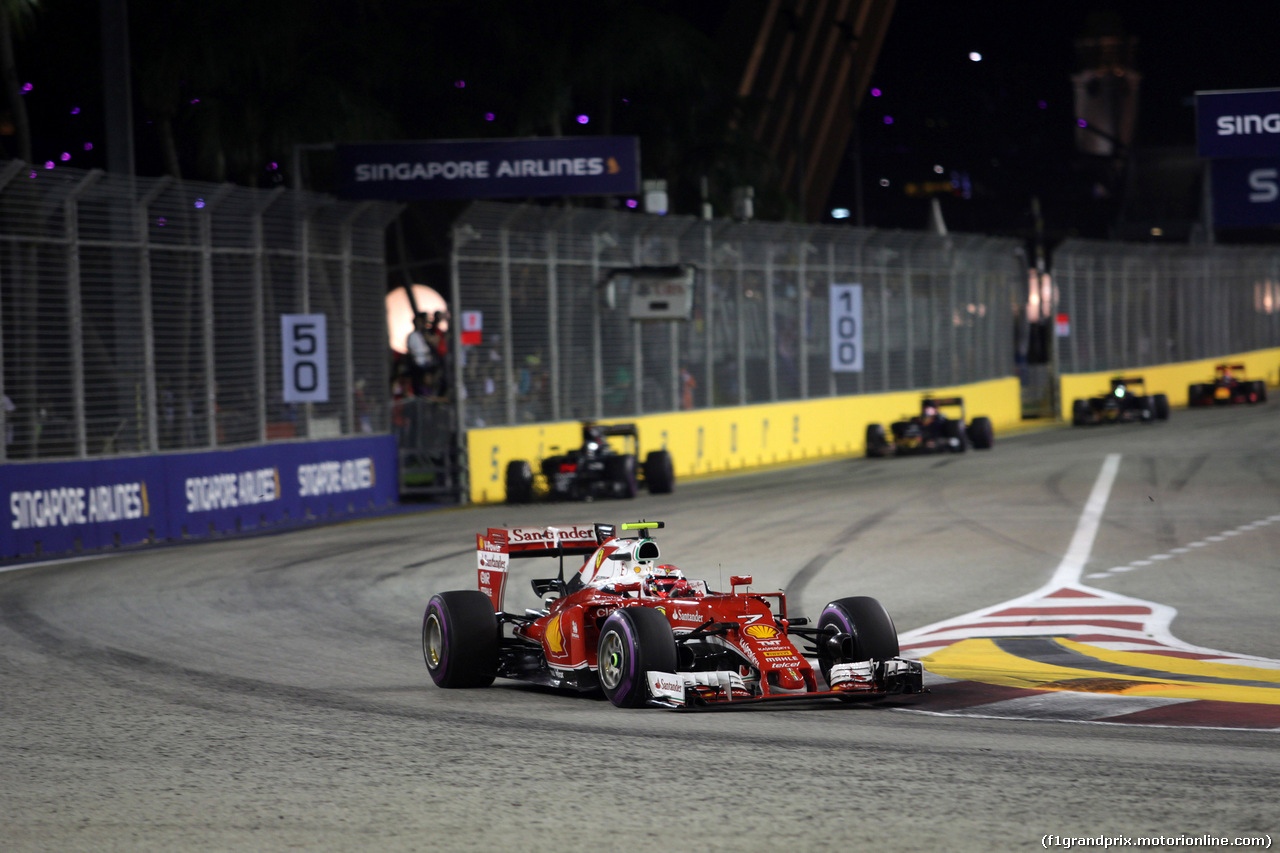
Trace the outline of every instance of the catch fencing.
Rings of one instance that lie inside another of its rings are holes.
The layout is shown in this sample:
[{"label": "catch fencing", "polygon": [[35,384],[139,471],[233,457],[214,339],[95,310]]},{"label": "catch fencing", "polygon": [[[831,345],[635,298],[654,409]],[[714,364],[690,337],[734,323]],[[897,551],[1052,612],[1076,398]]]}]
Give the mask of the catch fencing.
[{"label": "catch fencing", "polygon": [[1054,254],[1052,281],[1057,314],[1066,316],[1068,334],[1057,340],[1057,366],[1062,373],[1087,373],[1196,360],[1276,346],[1280,339],[1280,252],[1274,247],[1144,245],[1069,239]]},{"label": "catch fencing", "polygon": [[[477,202],[455,223],[451,256],[451,304],[455,325],[464,312],[478,312],[480,343],[461,347],[452,369],[461,428],[579,419],[628,417],[648,413],[946,386],[1013,375],[1014,307],[1025,295],[1026,268],[1016,241],[975,236],[881,231],[844,227],[715,221],[579,208],[559,208]],[[631,321],[628,312],[630,278],[615,278],[615,300],[603,285],[613,270],[680,264],[697,267],[691,321]],[[859,372],[832,371],[829,292],[832,284],[861,284],[863,363]]]},{"label": "catch fencing", "polygon": [[[153,178],[132,178],[67,168],[47,170],[12,161],[0,164],[0,298],[5,440],[0,461],[108,456],[255,444],[278,438],[318,438],[387,431],[388,358],[385,313],[384,230],[399,209],[389,204],[341,202],[321,194]],[[329,401],[290,404],[282,398],[281,314],[319,313],[327,316]]]}]

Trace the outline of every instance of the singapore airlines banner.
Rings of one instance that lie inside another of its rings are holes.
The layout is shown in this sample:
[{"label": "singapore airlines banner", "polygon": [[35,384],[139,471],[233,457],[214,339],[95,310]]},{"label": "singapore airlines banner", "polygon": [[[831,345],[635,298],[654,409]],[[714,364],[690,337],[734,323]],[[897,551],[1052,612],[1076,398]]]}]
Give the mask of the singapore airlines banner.
[{"label": "singapore airlines banner", "polygon": [[0,496],[8,519],[0,525],[0,559],[52,556],[108,548],[286,527],[353,515],[374,514],[395,508],[398,497],[397,448],[392,436],[363,436],[325,441],[288,443],[195,453],[37,463],[10,463],[0,467]]},{"label": "singapore airlines banner", "polygon": [[436,141],[369,144],[336,145],[338,195],[348,198],[409,200],[631,194],[639,191],[639,137],[628,136]]}]

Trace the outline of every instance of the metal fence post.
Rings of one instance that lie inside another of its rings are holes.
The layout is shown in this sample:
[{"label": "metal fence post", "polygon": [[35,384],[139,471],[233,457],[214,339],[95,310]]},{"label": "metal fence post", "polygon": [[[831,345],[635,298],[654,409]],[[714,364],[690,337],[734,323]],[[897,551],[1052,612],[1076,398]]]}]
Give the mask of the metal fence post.
[{"label": "metal fence post", "polygon": [[202,305],[206,409],[205,413],[209,447],[216,447],[218,443],[217,432],[217,394],[216,371],[212,255],[212,217],[215,208],[231,189],[231,185],[223,185],[204,203],[199,220],[201,301]]},{"label": "metal fence post", "polygon": [[765,334],[767,361],[768,399],[774,402],[778,401],[776,318],[774,286],[775,273],[774,258],[776,247],[771,241],[765,247],[764,284],[765,306]]},{"label": "metal fence post", "polygon": [[806,331],[809,303],[807,281],[807,254],[816,248],[811,244],[802,240],[797,242],[796,249],[798,258],[797,269],[797,351],[799,384],[800,386],[798,399],[809,399],[808,373],[808,351]]},{"label": "metal fence post", "polygon": [[145,395],[146,445],[149,452],[156,452],[159,448],[157,399],[157,383],[155,359],[155,335],[152,292],[151,249],[149,235],[149,207],[161,193],[171,185],[172,179],[166,176],[159,180],[137,203],[135,219],[139,235],[140,318],[143,338],[143,362]]},{"label": "metal fence post", "polygon": [[353,245],[352,224],[369,209],[372,203],[367,201],[358,204],[341,222],[340,231],[341,261],[340,286],[340,298],[342,309],[342,347],[345,395],[344,406],[344,417],[347,435],[355,434],[358,430],[355,417],[355,380],[352,307],[352,271]]},{"label": "metal fence post", "polygon": [[549,229],[546,233],[547,296],[548,316],[548,339],[551,405],[551,420],[560,421],[561,405],[561,395],[560,344],[557,258],[558,238],[557,232]]},{"label": "metal fence post", "polygon": [[[831,307],[830,302],[830,286],[836,283],[835,244],[829,241],[827,245],[827,271],[828,277],[827,300],[828,320],[830,320]],[[831,368],[831,361],[829,358],[827,363],[828,389],[828,396],[835,397],[838,391],[836,374]],[[829,354],[833,343],[830,339],[830,321],[826,333]],[[859,390],[861,394],[862,373],[858,373]],[[865,355],[865,324],[864,322],[863,346]],[[861,241],[858,246],[859,260],[861,256]]]},{"label": "metal fence post", "polygon": [[267,442],[266,378],[265,309],[265,251],[263,225],[263,218],[267,210],[285,191],[284,187],[277,187],[268,194],[252,215],[252,248],[253,256],[251,292],[254,333],[255,413],[256,432],[259,443]]},{"label": "metal fence post", "polygon": [[78,207],[78,199],[85,191],[102,177],[102,170],[93,170],[69,192],[64,204],[65,230],[66,228],[68,316],[71,338],[72,386],[76,455],[82,458],[87,455],[87,434],[84,366],[83,313],[81,281]]},{"label": "metal fence post", "polygon": [[500,253],[499,281],[500,320],[503,340],[502,345],[503,349],[502,360],[503,364],[506,424],[511,425],[516,423],[516,402],[517,390],[514,362],[513,322],[511,300],[510,233],[507,228],[500,228],[498,233]]},{"label": "metal fence post", "polygon": [[889,364],[890,358],[889,333],[890,326],[889,319],[889,305],[887,260],[882,254],[888,250],[886,246],[882,251],[879,267],[879,285],[881,306],[880,319],[880,327],[881,381],[879,390],[884,391],[890,388]]},{"label": "metal fence post", "polygon": [[[9,415],[4,405],[0,404],[0,463],[7,460],[7,449],[10,426]],[[0,173],[0,193],[4,190],[15,176],[28,166],[21,161],[13,159]],[[7,396],[7,390],[4,379],[5,362],[4,351],[3,324],[3,301],[0,299],[0,400]]]},{"label": "metal fence post", "polygon": [[704,287],[704,303],[703,307],[705,348],[704,361],[704,391],[705,407],[714,406],[714,363],[715,359],[714,348],[714,328],[715,314],[713,281],[715,274],[714,253],[712,228],[709,222],[703,225],[703,243],[705,262]]},{"label": "metal fence post", "polygon": [[[464,391],[460,323],[452,320],[449,324],[450,351],[454,356],[450,359],[453,375],[452,379],[453,396],[456,421],[456,433],[459,443],[459,453],[465,452],[465,446],[461,444],[467,428],[466,415],[466,396]],[[460,314],[461,306],[460,267],[459,252],[466,239],[464,228],[469,230],[471,226],[456,226],[450,231],[452,236],[449,261],[449,304],[455,314]]]},{"label": "metal fence post", "polygon": [[919,386],[915,378],[914,340],[914,290],[912,256],[915,247],[908,247],[903,250],[903,267],[901,272],[903,285],[904,311],[904,337],[906,388],[913,389]]},{"label": "metal fence post", "polygon": [[736,318],[736,345],[738,400],[739,405],[745,404],[747,399],[745,331],[744,262],[744,245],[740,239],[737,246],[736,281],[735,292]]}]

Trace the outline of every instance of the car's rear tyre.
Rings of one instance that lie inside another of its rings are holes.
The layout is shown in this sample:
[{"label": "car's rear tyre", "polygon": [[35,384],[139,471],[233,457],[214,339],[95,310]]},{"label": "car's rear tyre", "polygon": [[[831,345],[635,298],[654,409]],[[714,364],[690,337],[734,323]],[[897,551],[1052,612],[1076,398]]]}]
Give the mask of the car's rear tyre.
[{"label": "car's rear tyre", "polygon": [[607,479],[613,486],[615,495],[625,498],[634,498],[638,492],[638,482],[637,461],[635,456],[630,454],[619,454],[621,455],[605,456],[604,461],[604,472]]},{"label": "car's rear tyre", "polygon": [[881,661],[897,657],[900,652],[898,637],[891,618],[879,601],[872,597],[856,596],[829,602],[821,613],[817,624],[818,630],[828,630],[834,625],[834,634],[846,634],[852,637],[852,654],[844,654],[832,648],[820,637],[818,644],[820,670],[827,681],[832,664],[870,660]]},{"label": "car's rear tyre", "polygon": [[445,688],[466,688],[487,686],[495,680],[498,665],[499,631],[494,608],[488,596],[478,590],[460,590],[440,593],[432,597],[425,613],[422,632],[423,654],[430,675],[436,685]]},{"label": "car's rear tyre", "polygon": [[994,443],[994,431],[989,418],[985,416],[974,417],[968,428],[968,435],[975,449],[985,450],[991,448]]},{"label": "car's rear tyre", "polygon": [[505,476],[506,497],[507,503],[530,503],[533,499],[533,484],[534,480],[532,468],[526,460],[512,460],[507,466]]},{"label": "car's rear tyre", "polygon": [[1083,399],[1077,399],[1073,401],[1072,414],[1072,425],[1077,426],[1086,425],[1089,420],[1090,409],[1087,401]]},{"label": "car's rear tyre", "polygon": [[1154,415],[1157,420],[1168,420],[1170,411],[1169,401],[1166,394],[1161,393],[1154,395],[1153,400],[1154,406]]},{"label": "car's rear tyre", "polygon": [[654,450],[647,454],[644,465],[644,475],[646,484],[649,491],[654,494],[666,494],[674,492],[675,478],[673,461],[669,451],[665,450]]},{"label": "car's rear tyre", "polygon": [[677,655],[673,632],[665,616],[657,610],[646,607],[626,607],[613,611],[602,627],[598,645],[598,675],[601,688],[605,695],[617,707],[631,708],[643,706],[649,697],[646,673],[650,671],[675,672],[677,667]]},{"label": "car's rear tyre", "polygon": [[968,449],[968,444],[967,435],[964,423],[958,420],[947,420],[943,425],[944,434],[948,441],[950,452],[963,453]]},{"label": "car's rear tyre", "polygon": [[867,457],[877,458],[887,456],[889,447],[883,425],[878,423],[873,423],[866,426],[865,441],[865,452]]}]

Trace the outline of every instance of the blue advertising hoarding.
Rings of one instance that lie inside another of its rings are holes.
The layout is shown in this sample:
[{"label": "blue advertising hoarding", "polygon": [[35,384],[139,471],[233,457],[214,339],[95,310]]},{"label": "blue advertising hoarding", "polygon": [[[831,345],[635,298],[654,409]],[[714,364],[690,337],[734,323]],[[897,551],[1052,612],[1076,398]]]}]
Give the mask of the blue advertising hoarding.
[{"label": "blue advertising hoarding", "polygon": [[348,198],[409,200],[631,194],[639,191],[639,137],[620,137],[582,137],[349,144],[336,145],[338,195]]},{"label": "blue advertising hoarding", "polygon": [[1196,111],[1198,155],[1207,158],[1236,158],[1263,157],[1280,154],[1280,89],[1196,92]]},{"label": "blue advertising hoarding", "polygon": [[143,457],[0,465],[0,492],[9,516],[0,526],[0,559],[53,555],[306,523],[394,508],[399,491],[396,442],[392,436],[368,436],[312,442],[285,443],[226,450]]},{"label": "blue advertising hoarding", "polygon": [[1267,158],[1229,159],[1215,160],[1212,165],[1212,189],[1214,225],[1225,227],[1257,227],[1280,223],[1280,156]]}]

